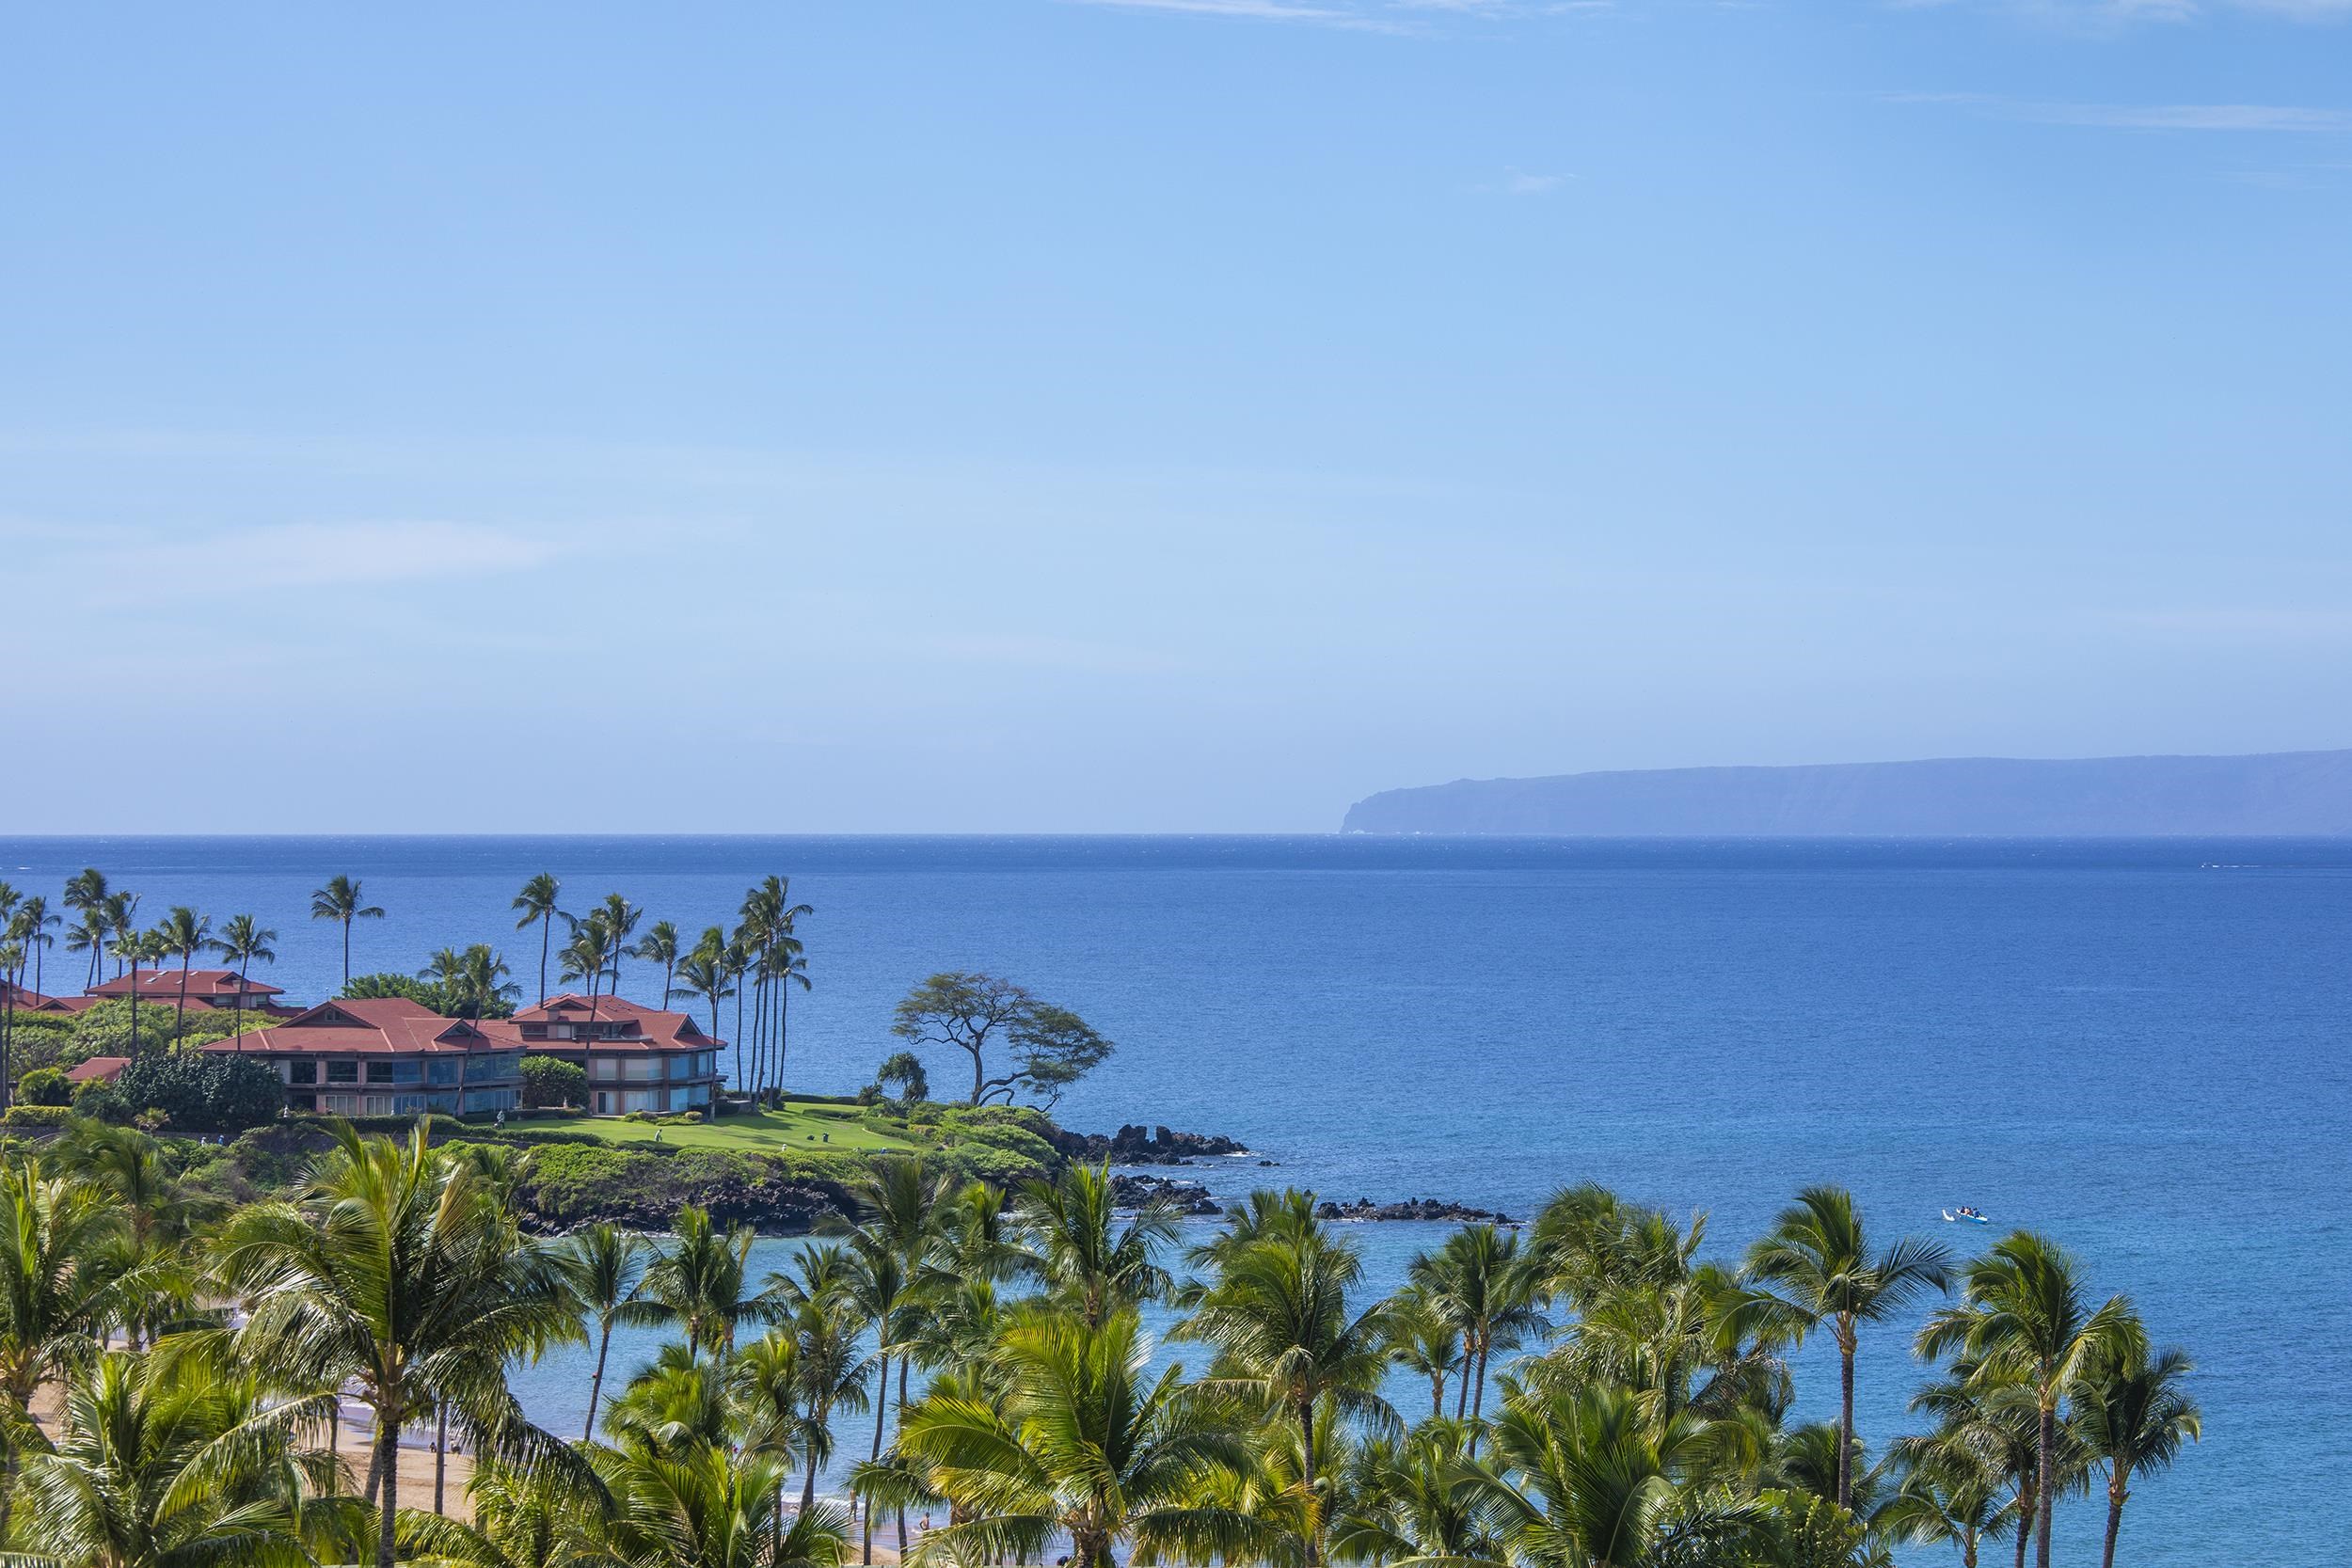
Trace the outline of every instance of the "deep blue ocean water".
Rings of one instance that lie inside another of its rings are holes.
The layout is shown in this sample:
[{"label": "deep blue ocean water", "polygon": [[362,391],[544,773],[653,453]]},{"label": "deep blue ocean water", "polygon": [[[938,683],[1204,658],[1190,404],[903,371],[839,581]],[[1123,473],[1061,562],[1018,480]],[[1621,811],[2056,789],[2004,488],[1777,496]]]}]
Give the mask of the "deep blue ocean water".
[{"label": "deep blue ocean water", "polygon": [[[335,928],[307,919],[309,891],[332,873],[356,875],[389,915],[358,928],[356,968],[416,969],[435,946],[491,942],[535,991],[537,934],[516,932],[507,901],[527,875],[552,869],[578,908],[617,890],[688,934],[731,916],[747,883],[776,871],[818,911],[803,925],[815,990],[793,1004],[790,1086],[850,1092],[891,1049],[890,1005],[935,969],[1000,972],[1082,1013],[1120,1049],[1058,1112],[1074,1127],[1149,1121],[1237,1135],[1281,1168],[1238,1160],[1194,1171],[1224,1193],[1276,1180],[1342,1197],[1445,1196],[1523,1214],[1556,1187],[1588,1178],[1676,1210],[1706,1209],[1715,1251],[1734,1256],[1800,1184],[1828,1180],[1854,1187],[1882,1235],[1917,1228],[1962,1247],[1985,1239],[1937,1215],[1959,1201],[2056,1236],[2080,1255],[2100,1291],[2129,1292],[2159,1336],[2196,1354],[2208,1436],[2131,1505],[2123,1561],[2332,1563],[2345,1540],[2337,1500],[2352,1479],[2351,1195],[2352,842],[1722,842],[1285,838],[808,838],[0,839],[0,879],[48,895],[86,863],[146,895],[143,916],[184,901],[218,917],[250,911],[282,933],[272,979],[301,1000],[326,994],[339,973]],[[1865,1338],[1859,1408],[1867,1440],[1907,1429],[1907,1323]],[[523,1373],[525,1397],[552,1426],[577,1426],[587,1377],[574,1359]],[[1398,1225],[1357,1230],[1383,1288],[1438,1229]],[[1834,1408],[1835,1366],[1822,1346],[1799,1358],[1805,1415]],[[2061,1560],[2092,1561],[2100,1510],[2083,1500],[2062,1516]],[[646,966],[631,965],[623,991],[652,1001]],[[53,952],[51,990],[75,966]]]}]

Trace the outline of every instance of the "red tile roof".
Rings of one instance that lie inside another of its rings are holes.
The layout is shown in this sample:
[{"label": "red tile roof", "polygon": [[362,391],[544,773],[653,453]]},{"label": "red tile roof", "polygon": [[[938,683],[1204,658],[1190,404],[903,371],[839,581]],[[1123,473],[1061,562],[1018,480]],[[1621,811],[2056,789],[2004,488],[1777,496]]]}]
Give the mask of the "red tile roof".
[{"label": "red tile roof", "polygon": [[112,1084],[130,1063],[131,1058],[122,1056],[94,1056],[67,1070],[65,1075],[69,1082],[78,1084],[93,1080]]},{"label": "red tile roof", "polygon": [[216,1053],[394,1054],[498,1052],[517,1049],[519,1040],[500,1037],[468,1021],[443,1017],[405,997],[359,1000],[337,999],[308,1008],[281,1024],[252,1030],[229,1039],[207,1042],[201,1049]]},{"label": "red tile roof", "polygon": [[[561,993],[537,1006],[518,1010],[510,1020],[490,1022],[485,1026],[495,1031],[512,1029],[517,1041],[533,1049],[565,1051],[592,1048],[599,1052],[640,1050],[714,1050],[725,1047],[726,1042],[706,1032],[690,1014],[658,1009],[620,997],[597,997],[593,1004],[584,994]],[[599,1025],[617,1022],[626,1026],[619,1037],[589,1039],[551,1039],[535,1028],[553,1022],[583,1024],[594,1019]]]},{"label": "red tile roof", "polygon": [[50,1012],[67,1012],[78,1010],[68,1006],[65,1000],[40,993],[0,978],[0,1004],[4,1004],[12,994],[14,1008],[19,1011]]},{"label": "red tile roof", "polygon": [[[192,1004],[200,1001],[228,1007],[242,990],[249,1006],[254,999],[281,994],[281,989],[255,980],[241,981],[235,972],[218,969],[191,969],[187,975],[187,998]],[[140,1000],[178,1001],[183,974],[177,967],[140,970],[135,977]],[[99,998],[129,997],[133,989],[133,976],[128,973],[87,989],[85,995]]]}]

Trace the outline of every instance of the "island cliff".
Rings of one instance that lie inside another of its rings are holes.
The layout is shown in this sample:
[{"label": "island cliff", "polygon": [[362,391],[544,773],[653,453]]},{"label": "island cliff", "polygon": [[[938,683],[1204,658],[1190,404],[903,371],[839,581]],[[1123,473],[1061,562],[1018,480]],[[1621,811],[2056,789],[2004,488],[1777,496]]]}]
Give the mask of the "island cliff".
[{"label": "island cliff", "polygon": [[1342,831],[1383,833],[1665,836],[2234,836],[2352,834],[2352,750],[2238,756],[2141,756],[2058,761],[1988,758],[1788,767],[1735,767],[1584,773],[1529,779],[1471,780],[1375,793],[1348,809]]}]

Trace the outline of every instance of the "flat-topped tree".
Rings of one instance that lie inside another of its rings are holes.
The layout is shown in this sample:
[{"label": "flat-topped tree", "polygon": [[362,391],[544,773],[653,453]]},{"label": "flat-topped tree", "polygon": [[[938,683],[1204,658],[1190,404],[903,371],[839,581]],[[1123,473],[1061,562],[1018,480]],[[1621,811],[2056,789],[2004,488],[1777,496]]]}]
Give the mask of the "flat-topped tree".
[{"label": "flat-topped tree", "polygon": [[[945,1046],[962,1051],[971,1058],[974,1076],[970,1104],[978,1105],[1001,1097],[1008,1104],[1016,1091],[1026,1089],[1053,1103],[1066,1088],[1110,1055],[1115,1047],[1070,1010],[1045,1003],[1014,982],[978,973],[946,972],[931,975],[897,1006],[892,1034],[914,1046]],[[988,1073],[987,1053],[1000,1042],[1012,1057],[1013,1070],[993,1079]]]}]

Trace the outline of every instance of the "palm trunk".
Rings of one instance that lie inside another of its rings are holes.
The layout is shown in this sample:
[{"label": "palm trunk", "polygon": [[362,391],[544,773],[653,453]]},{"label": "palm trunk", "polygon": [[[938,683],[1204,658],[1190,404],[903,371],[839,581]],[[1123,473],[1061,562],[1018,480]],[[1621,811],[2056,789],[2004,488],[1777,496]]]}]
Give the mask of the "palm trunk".
[{"label": "palm trunk", "polygon": [[183,977],[180,984],[175,1015],[174,1045],[176,1051],[179,1040],[184,1033],[184,1016],[191,954],[183,952]]},{"label": "palm trunk", "polygon": [[591,1387],[591,1400],[588,1407],[586,1427],[582,1438],[583,1445],[593,1440],[596,1416],[610,1347],[611,1322],[609,1318],[603,1322],[598,1355]]},{"label": "palm trunk", "polygon": [[376,1562],[377,1568],[396,1568],[395,1519],[398,1504],[397,1453],[400,1423],[389,1413],[379,1409],[375,1442],[376,1461],[381,1480]]},{"label": "palm trunk", "polygon": [[2120,1527],[2127,1494],[2120,1476],[2109,1484],[2108,1509],[2102,1561],[2102,1568],[2113,1568],[2116,1548],[2120,1532]]},{"label": "palm trunk", "polygon": [[2050,1568],[2052,1514],[2054,1501],[2056,1402],[2044,1400],[2039,1415],[2036,1542],[2035,1546],[2037,1568]]},{"label": "palm trunk", "polygon": [[2038,1489],[2029,1481],[2020,1488],[2019,1514],[2014,1545],[2014,1568],[2025,1568],[2028,1544],[2033,1534],[2036,1522]]},{"label": "palm trunk", "polygon": [[818,1463],[815,1450],[812,1447],[807,1463],[800,1510],[802,1516],[806,1517],[814,1507]]},{"label": "palm trunk", "polygon": [[[885,1352],[881,1357],[875,1426],[869,1458],[878,1462],[882,1446],[885,1416],[889,1396],[890,1357]],[[861,1563],[870,1564],[872,1560],[872,1507],[869,1499],[866,1512]]]},{"label": "palm trunk", "polygon": [[[895,1511],[897,1543],[898,1560],[903,1564],[906,1560],[908,1544],[904,1504],[900,1503]],[[898,1368],[898,1402],[902,1417],[908,1402],[908,1358],[901,1356]]]},{"label": "palm trunk", "polygon": [[541,968],[539,974],[539,1001],[542,1006],[547,1002],[547,981],[551,936],[551,923],[553,915],[551,911],[541,915],[543,930],[543,948]]},{"label": "palm trunk", "polygon": [[344,989],[347,990],[350,981],[350,958],[351,918],[347,916],[342,920],[342,974]]},{"label": "palm trunk", "polygon": [[790,977],[788,973],[779,987],[778,1014],[778,1042],[776,1063],[777,1085],[781,1090],[788,1049],[788,1000],[790,986]]},{"label": "palm trunk", "polygon": [[1475,1383],[1470,1413],[1471,1429],[1468,1448],[1468,1457],[1475,1459],[1478,1441],[1478,1425],[1483,1418],[1483,1396],[1488,1360],[1489,1345],[1482,1336],[1477,1360]]},{"label": "palm trunk", "polygon": [[1963,1559],[1963,1568],[1978,1568],[1979,1532],[1973,1526],[1963,1528],[1961,1542]]},{"label": "palm trunk", "polygon": [[447,1441],[447,1403],[443,1402],[437,1405],[435,1445],[434,1511],[437,1515],[445,1513],[446,1447]]},{"label": "palm trunk", "polygon": [[1315,1568],[1321,1561],[1322,1515],[1316,1488],[1316,1461],[1313,1426],[1314,1419],[1312,1401],[1301,1404],[1297,1410],[1302,1434],[1302,1478],[1307,1494],[1307,1528],[1304,1532],[1305,1561],[1309,1568]]},{"label": "palm trunk", "polygon": [[1854,1413],[1855,1350],[1851,1336],[1841,1334],[1841,1408],[1836,1475],[1836,1500],[1841,1509],[1851,1510],[1851,1471],[1855,1455]]},{"label": "palm trunk", "polygon": [[1470,1385],[1473,1353],[1470,1343],[1466,1338],[1461,1366],[1461,1380],[1457,1392],[1457,1403],[1455,1418],[1458,1421],[1466,1418],[1469,1405]]}]

